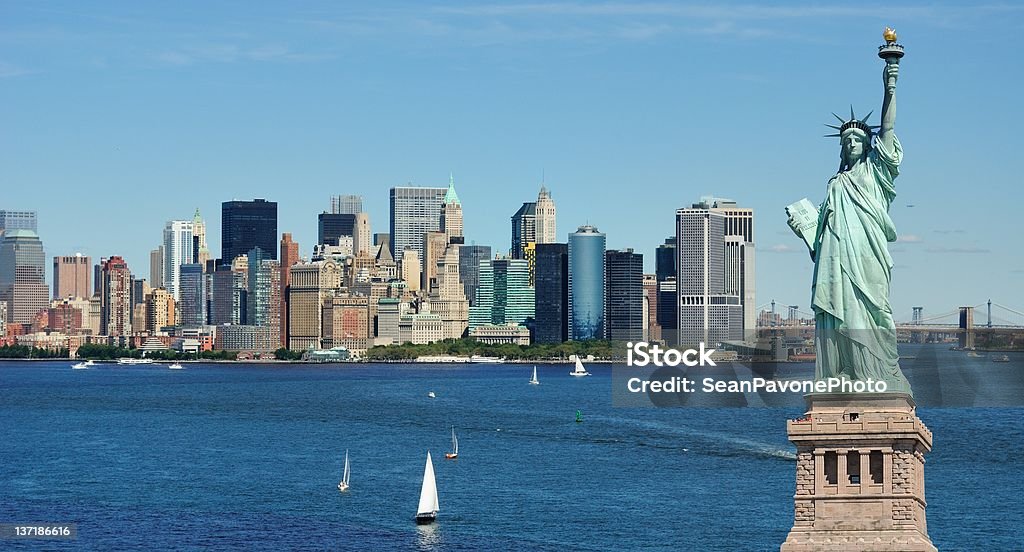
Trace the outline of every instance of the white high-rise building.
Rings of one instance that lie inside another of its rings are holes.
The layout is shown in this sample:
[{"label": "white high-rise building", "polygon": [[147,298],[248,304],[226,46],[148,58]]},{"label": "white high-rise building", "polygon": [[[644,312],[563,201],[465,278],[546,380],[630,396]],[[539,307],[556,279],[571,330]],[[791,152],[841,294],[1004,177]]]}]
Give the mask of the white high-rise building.
[{"label": "white high-rise building", "polygon": [[163,270],[163,280],[164,286],[173,296],[176,302],[180,300],[180,268],[182,264],[193,263],[193,220],[173,220],[166,223],[163,233],[163,251],[164,255]]},{"label": "white high-rise building", "polygon": [[545,186],[542,186],[539,193],[535,209],[535,238],[537,244],[557,243],[556,230],[556,209],[555,204]]},{"label": "white high-rise building", "polygon": [[748,209],[737,209],[731,200],[706,200],[687,208],[678,209],[676,213],[676,229],[677,281],[676,302],[678,310],[677,345],[689,348],[703,342],[712,347],[723,341],[744,339],[744,304],[747,299],[753,308],[753,271],[751,234],[752,212]]}]

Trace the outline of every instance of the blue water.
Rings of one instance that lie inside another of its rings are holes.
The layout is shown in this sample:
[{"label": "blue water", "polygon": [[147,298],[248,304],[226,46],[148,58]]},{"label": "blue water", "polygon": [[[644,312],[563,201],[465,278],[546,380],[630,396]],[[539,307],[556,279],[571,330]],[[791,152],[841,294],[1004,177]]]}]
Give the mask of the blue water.
[{"label": "blue water", "polygon": [[[607,550],[777,550],[792,523],[794,452],[785,435],[785,419],[801,414],[798,409],[738,408],[621,409],[611,407],[610,367],[592,366],[593,378],[570,378],[567,366],[539,366],[540,387],[526,384],[533,366],[416,366],[410,365],[278,366],[231,364],[188,365],[181,372],[155,366],[71,370],[66,362],[0,363],[0,523],[71,522],[78,524],[77,541],[0,541],[0,549],[126,549]],[[935,450],[927,458],[928,523],[932,539],[941,550],[1008,550],[1020,548],[1018,523],[1024,516],[1019,483],[1023,408],[921,408],[918,413],[935,433]],[[413,523],[427,449],[433,453],[441,510],[438,523],[425,529]],[[343,494],[336,490],[346,448],[350,451],[352,490]],[[453,424],[460,436],[460,458],[444,461]],[[583,410],[585,423],[573,423],[575,410]]]}]

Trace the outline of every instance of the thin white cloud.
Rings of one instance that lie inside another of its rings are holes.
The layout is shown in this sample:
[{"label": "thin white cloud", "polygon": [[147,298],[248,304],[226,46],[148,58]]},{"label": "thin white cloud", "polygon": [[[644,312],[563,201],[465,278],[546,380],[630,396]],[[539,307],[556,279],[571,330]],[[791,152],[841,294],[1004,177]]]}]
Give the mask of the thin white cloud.
[{"label": "thin white cloud", "polygon": [[154,56],[158,61],[174,65],[189,65],[197,63],[232,63],[244,61],[269,62],[294,61],[312,61],[328,58],[326,54],[309,54],[293,52],[288,46],[280,44],[268,44],[252,47],[245,47],[234,44],[223,44],[214,44],[193,45],[158,53]]},{"label": "thin white cloud", "polygon": [[924,250],[929,253],[944,254],[970,254],[991,253],[990,249],[978,247],[936,247],[934,248],[928,248]]},{"label": "thin white cloud", "polygon": [[912,234],[899,235],[896,242],[901,243],[919,243],[924,241],[920,236]]},{"label": "thin white cloud", "polygon": [[778,244],[765,248],[757,248],[760,250],[765,252],[774,253],[794,253],[798,251],[798,249],[794,247],[787,244]]}]

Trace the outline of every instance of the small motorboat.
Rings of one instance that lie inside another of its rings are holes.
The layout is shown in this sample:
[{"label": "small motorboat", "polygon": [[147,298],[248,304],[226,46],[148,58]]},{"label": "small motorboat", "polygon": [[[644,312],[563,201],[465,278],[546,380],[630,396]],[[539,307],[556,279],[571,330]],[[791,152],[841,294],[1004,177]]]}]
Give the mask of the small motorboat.
[{"label": "small motorboat", "polygon": [[1003,363],[1010,362],[1010,359],[1008,355],[1003,355],[999,356],[993,356],[991,360],[993,361],[991,362],[996,362]]},{"label": "small motorboat", "polygon": [[184,369],[182,365],[176,362],[169,365],[169,369],[176,370],[180,370]]},{"label": "small motorboat", "polygon": [[436,394],[432,391],[430,391],[427,396],[430,398],[436,398]]}]

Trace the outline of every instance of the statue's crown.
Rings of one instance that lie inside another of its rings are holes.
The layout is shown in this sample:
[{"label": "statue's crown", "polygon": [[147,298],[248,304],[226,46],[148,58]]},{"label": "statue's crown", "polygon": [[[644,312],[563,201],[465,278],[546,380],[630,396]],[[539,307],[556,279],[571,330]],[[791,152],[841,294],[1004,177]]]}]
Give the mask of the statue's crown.
[{"label": "statue's crown", "polygon": [[826,135],[826,137],[840,137],[846,131],[852,129],[856,129],[861,131],[866,134],[870,139],[875,129],[880,127],[877,125],[870,125],[866,122],[873,112],[869,112],[868,115],[862,118],[857,118],[854,113],[852,106],[850,107],[850,120],[844,119],[833,112],[833,116],[842,124],[838,126],[829,124],[824,125],[839,131],[837,133]]}]

